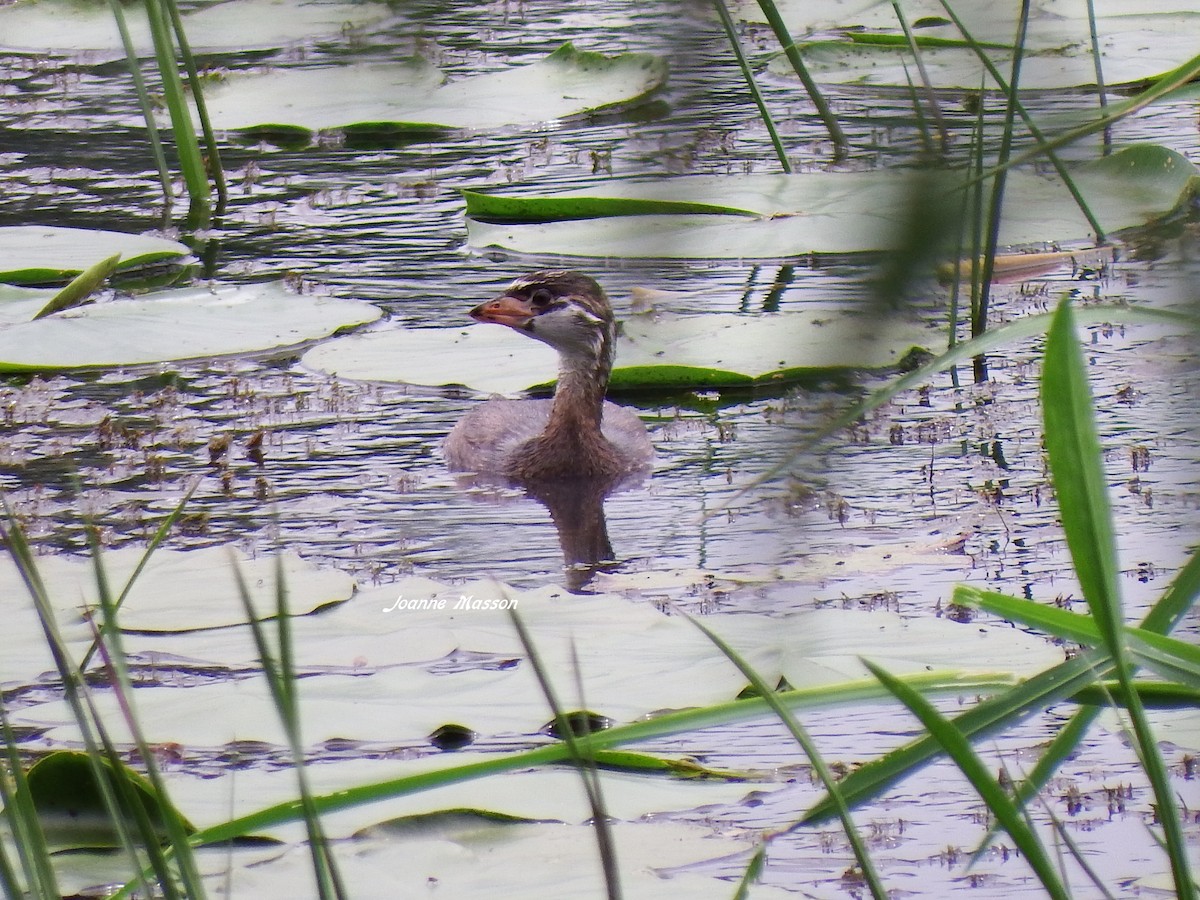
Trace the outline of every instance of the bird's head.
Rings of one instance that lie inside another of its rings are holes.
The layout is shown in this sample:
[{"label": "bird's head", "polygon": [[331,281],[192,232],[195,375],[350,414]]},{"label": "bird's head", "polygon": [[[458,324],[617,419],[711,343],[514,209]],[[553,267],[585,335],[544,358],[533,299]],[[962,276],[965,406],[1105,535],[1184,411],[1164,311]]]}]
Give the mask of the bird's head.
[{"label": "bird's head", "polygon": [[475,307],[468,314],[477,321],[505,325],[549,345],[568,357],[611,361],[615,322],[612,309],[603,290],[595,280],[579,272],[563,270],[540,270],[520,277],[513,281],[501,295]]}]

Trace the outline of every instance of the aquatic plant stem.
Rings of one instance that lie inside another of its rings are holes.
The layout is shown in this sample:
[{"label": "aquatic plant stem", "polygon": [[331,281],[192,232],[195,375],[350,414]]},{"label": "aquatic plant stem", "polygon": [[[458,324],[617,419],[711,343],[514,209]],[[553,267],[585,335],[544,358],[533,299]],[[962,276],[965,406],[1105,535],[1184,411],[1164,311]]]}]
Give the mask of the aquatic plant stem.
[{"label": "aquatic plant stem", "polygon": [[139,56],[128,30],[128,26],[120,0],[109,0],[109,5],[119,32],[137,97],[147,129],[148,138],[151,146],[151,153],[158,170],[164,198],[168,206],[174,202],[175,192],[149,95],[141,71]]},{"label": "aquatic plant stem", "polygon": [[[988,316],[991,286],[1002,216],[1007,172],[1000,172],[993,181],[989,207],[989,220],[986,244],[984,248],[979,288],[979,300],[972,319],[972,336],[976,337],[986,330]],[[1011,154],[1019,86],[1019,78],[1027,30],[1030,4],[1029,0],[1022,0],[1012,60],[1011,76],[1007,88],[1008,101],[997,162],[1004,163]]]},{"label": "aquatic plant stem", "polygon": [[758,109],[784,173],[791,174],[792,168],[772,117],[754,77],[739,41],[735,26],[724,0],[713,0],[716,11],[742,73],[745,82]]},{"label": "aquatic plant stem", "polygon": [[840,158],[846,155],[849,145],[846,137],[815,82],[809,73],[797,46],[793,40],[773,0],[757,0],[759,6],[793,68],[813,103],[834,144],[835,150],[835,157]]},{"label": "aquatic plant stem", "polygon": [[211,200],[208,181],[191,114],[175,58],[175,47],[167,15],[163,7],[164,0],[147,0],[145,5],[153,39],[157,64],[163,83],[164,97],[170,117],[180,168],[187,186],[190,200],[188,219],[192,227],[205,227],[211,216]]},{"label": "aquatic plant stem", "polygon": [[175,0],[163,0],[171,20],[173,32],[187,73],[190,90],[204,138],[207,155],[207,171],[212,178],[218,198],[216,212],[223,213],[228,197],[228,188],[219,152],[219,148],[208,112],[201,78],[187,38],[182,18]]},{"label": "aquatic plant stem", "polygon": [[[893,0],[893,9],[900,24],[916,63],[924,92],[939,133],[940,152],[945,153],[948,143],[948,134],[944,119],[941,113],[940,106],[926,67],[921,49],[912,32],[899,0]],[[918,116],[922,115],[917,108]]]},{"label": "aquatic plant stem", "polygon": [[[1059,144],[1046,138],[1027,111],[1015,91],[1010,90],[1005,79],[985,52],[984,47],[974,38],[946,0],[940,0],[943,7],[990,76],[1009,99],[1010,106],[1016,109],[1030,133],[1037,142],[1038,147],[1021,156],[1032,158],[1044,152],[1092,229],[1097,244],[1103,244],[1106,240],[1105,233],[1076,185],[1065,165],[1054,151]],[[993,176],[1001,171],[1006,171],[1016,163],[1010,158],[1005,164],[986,171],[981,171],[969,179],[964,188]]]}]

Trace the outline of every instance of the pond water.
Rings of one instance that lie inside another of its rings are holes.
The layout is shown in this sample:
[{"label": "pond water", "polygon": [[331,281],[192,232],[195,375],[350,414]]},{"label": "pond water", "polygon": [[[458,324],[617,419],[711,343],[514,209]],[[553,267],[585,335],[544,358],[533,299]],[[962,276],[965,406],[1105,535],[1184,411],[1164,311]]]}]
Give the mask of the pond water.
[{"label": "pond water", "polygon": [[[672,600],[704,615],[781,615],[818,606],[889,609],[913,618],[938,616],[960,580],[1046,601],[1079,598],[1046,477],[1038,404],[1039,344],[1029,341],[989,358],[987,381],[973,384],[969,370],[939,376],[791,462],[782,478],[755,483],[835,413],[894,373],[821,380],[785,391],[627,395],[655,433],[654,477],[607,500],[607,521],[618,564],[591,586],[657,605]],[[468,489],[446,470],[437,447],[454,422],[479,399],[465,392],[338,380],[308,371],[290,354],[0,382],[0,489],[40,553],[79,552],[89,522],[107,547],[143,543],[190,487],[196,491],[167,546],[185,548],[233,543],[254,555],[281,546],[375,586],[413,573],[449,583],[490,576],[521,589],[563,583],[561,549],[545,508],[516,491]],[[295,61],[387,58],[419,50],[452,75],[497,70],[542,56],[567,39],[594,51],[651,51],[671,59],[668,89],[635,110],[529,129],[364,145],[331,137],[299,150],[258,143],[222,146],[232,190],[228,211],[195,244],[206,277],[239,282],[288,275],[312,290],[377,302],[397,324],[420,327],[463,324],[466,310],[542,260],[468,251],[459,188],[504,184],[579,185],[615,176],[777,171],[771,148],[719,31],[701,14],[628,2],[574,5],[541,1],[478,6],[412,3],[387,34],[362,46],[289,50]],[[163,208],[123,63],[88,65],[13,57],[0,100],[0,225],[40,223],[148,231],[163,227]],[[1195,469],[1200,378],[1192,345],[1139,328],[1089,329],[1088,354],[1131,611],[1149,606],[1199,537]],[[909,780],[862,814],[887,883],[915,896],[1041,896],[1024,865],[995,850],[972,872],[962,862],[983,832],[981,807],[949,765],[939,764]],[[835,260],[806,265],[587,260],[578,263],[602,282],[623,314],[634,286],[694,293],[665,300],[673,311],[742,313],[833,308],[865,298],[873,271],[871,261]],[[1114,885],[1147,873],[1149,796],[1127,748],[1113,732],[1101,729],[1046,794],[1051,804],[1076,788],[1086,800],[1076,813],[1054,808]],[[1197,282],[1197,223],[1186,218],[1125,248],[1104,268],[1058,271],[996,290],[995,322],[1051,307],[1059,296],[1153,304],[1191,299]],[[773,771],[768,798],[661,816],[743,833],[784,827],[819,796],[798,751],[776,723],[706,730],[642,748],[694,754],[711,766]],[[850,168],[903,164],[920,145],[904,96],[843,89],[832,100],[851,142]],[[800,831],[773,842],[765,882],[805,896],[855,895],[842,876],[851,861],[840,832]],[[806,719],[829,758],[853,766],[895,745],[916,726],[888,707],[858,707]],[[952,549],[933,566],[832,572],[820,578],[763,578],[763,568],[906,544]],[[798,89],[784,80],[763,79],[796,168],[819,169],[830,161],[828,140]],[[1113,130],[1115,143],[1152,139],[1200,160],[1194,102],[1155,107]],[[1028,768],[1067,714],[1056,710],[982,747],[990,762]],[[944,112],[961,151],[975,115],[966,96],[946,98]],[[930,283],[910,315],[944,320],[949,292]],[[1094,101],[1062,94],[1033,102],[1037,114],[1051,118]],[[689,866],[688,871],[735,878],[744,859]],[[1135,784],[1132,800],[1114,812],[1105,790]],[[257,59],[234,55],[216,62],[230,68],[253,66]],[[248,440],[263,434],[261,462],[247,455]],[[1178,781],[1191,809],[1200,802],[1193,784]],[[231,450],[214,462],[209,445],[226,438]],[[1096,147],[1084,141],[1068,154],[1089,156]],[[980,615],[980,627],[1007,628]]]}]

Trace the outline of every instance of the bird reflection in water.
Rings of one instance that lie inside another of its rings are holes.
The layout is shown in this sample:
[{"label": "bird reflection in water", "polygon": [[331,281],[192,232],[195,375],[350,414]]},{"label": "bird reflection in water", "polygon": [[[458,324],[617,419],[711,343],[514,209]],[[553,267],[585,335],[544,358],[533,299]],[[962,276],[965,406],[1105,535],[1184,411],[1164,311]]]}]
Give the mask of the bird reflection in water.
[{"label": "bird reflection in water", "polygon": [[582,590],[597,569],[613,559],[604,513],[603,500],[615,490],[638,483],[651,472],[654,450],[645,425],[633,411],[605,400],[615,352],[616,324],[610,303],[601,287],[587,275],[566,270],[543,270],[519,277],[499,296],[470,310],[471,317],[480,322],[501,324],[548,344],[559,353],[559,373],[553,399],[489,400],[464,415],[447,436],[443,448],[449,468],[524,487],[528,495],[546,506],[558,531],[563,551],[569,589]]}]

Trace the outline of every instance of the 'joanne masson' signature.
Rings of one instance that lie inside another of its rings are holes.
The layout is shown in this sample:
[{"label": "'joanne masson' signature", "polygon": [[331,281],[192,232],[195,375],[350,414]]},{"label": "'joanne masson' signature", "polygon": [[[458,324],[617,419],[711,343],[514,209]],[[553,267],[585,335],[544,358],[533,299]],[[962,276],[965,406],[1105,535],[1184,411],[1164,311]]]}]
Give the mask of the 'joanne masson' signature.
[{"label": "'joanne masson' signature", "polygon": [[382,612],[425,610],[451,610],[470,611],[515,609],[518,604],[518,598],[496,597],[479,597],[464,594],[453,600],[441,596],[419,597],[411,598],[400,595],[391,606],[384,608]]}]

